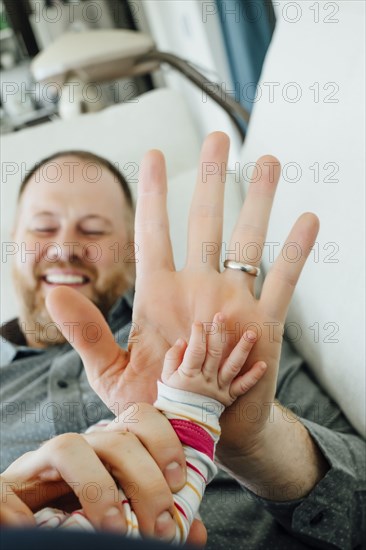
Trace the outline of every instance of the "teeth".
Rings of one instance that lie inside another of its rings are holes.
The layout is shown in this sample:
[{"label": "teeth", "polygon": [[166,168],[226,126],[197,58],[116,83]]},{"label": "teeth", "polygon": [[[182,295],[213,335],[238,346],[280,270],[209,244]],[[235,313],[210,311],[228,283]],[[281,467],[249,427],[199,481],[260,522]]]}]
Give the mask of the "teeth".
[{"label": "teeth", "polygon": [[81,284],[85,282],[85,277],[77,275],[65,274],[50,274],[52,275],[47,275],[45,278],[46,282],[50,283],[51,284]]}]

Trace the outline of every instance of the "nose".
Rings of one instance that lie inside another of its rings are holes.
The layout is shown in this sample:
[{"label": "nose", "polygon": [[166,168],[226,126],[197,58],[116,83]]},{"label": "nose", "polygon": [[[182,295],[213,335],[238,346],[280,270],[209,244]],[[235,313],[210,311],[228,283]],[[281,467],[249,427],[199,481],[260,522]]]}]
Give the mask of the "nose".
[{"label": "nose", "polygon": [[83,246],[72,227],[66,227],[60,230],[54,240],[46,245],[44,249],[44,258],[50,262],[55,262],[59,261],[68,262],[72,262],[73,260],[82,258],[82,248]]}]

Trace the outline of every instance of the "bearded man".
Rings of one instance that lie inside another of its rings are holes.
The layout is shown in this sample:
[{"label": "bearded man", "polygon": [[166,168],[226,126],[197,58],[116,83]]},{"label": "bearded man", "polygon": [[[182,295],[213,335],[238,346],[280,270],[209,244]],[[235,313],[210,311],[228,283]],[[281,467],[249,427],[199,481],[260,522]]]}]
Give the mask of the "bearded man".
[{"label": "bearded man", "polygon": [[[132,243],[133,202],[123,180],[105,160],[80,153],[62,153],[38,165],[22,185],[13,237],[28,253],[17,258],[13,273],[21,304],[19,319],[2,326],[2,469],[9,466],[2,476],[3,504],[0,520],[7,525],[32,524],[33,512],[57,496],[75,495],[87,516],[96,528],[125,530],[123,512],[115,503],[110,489],[116,479],[122,487],[138,488],[138,498],[131,500],[143,534],[171,540],[175,531],[171,493],[180,489],[185,481],[185,462],[182,448],[169,422],[152,406],[164,354],[180,335],[187,338],[193,319],[210,321],[216,311],[222,311],[229,321],[226,330],[226,357],[237,340],[234,327],[254,323],[263,330],[247,361],[251,362],[265,360],[269,369],[257,385],[222,414],[222,437],[216,453],[222,467],[239,481],[240,487],[230,478],[221,476],[200,508],[208,526],[210,548],[331,548],[352,548],[363,541],[363,520],[360,489],[364,481],[363,465],[365,446],[342,413],[314,381],[303,361],[281,337],[289,301],[318,232],[318,219],[310,213],[299,217],[286,242],[296,242],[302,253],[298,263],[289,263],[281,253],[267,276],[258,300],[254,294],[254,278],[260,259],[253,264],[248,257],[234,257],[232,266],[220,273],[220,248],[203,262],[202,243],[222,243],[223,173],[212,174],[203,181],[200,168],[189,220],[187,264],[181,272],[175,272],[166,207],[167,182],[163,156],[155,150],[146,155],[141,168],[135,225],[136,257]],[[250,185],[229,249],[246,250],[249,242],[263,249],[272,203],[280,173],[278,160],[267,156],[258,160],[257,170],[262,176]],[[219,132],[210,135],[203,145],[200,162],[226,167],[229,147],[228,137]],[[81,432],[111,411],[116,415],[115,430],[82,436]],[[88,499],[82,489],[92,481],[101,491],[99,499]],[[204,529],[196,524],[193,541],[204,543]],[[135,266],[136,278],[131,330],[131,288]],[[303,415],[294,417],[290,409],[294,402]],[[250,405],[258,414],[248,414]],[[60,170],[59,179],[51,170]]]}]

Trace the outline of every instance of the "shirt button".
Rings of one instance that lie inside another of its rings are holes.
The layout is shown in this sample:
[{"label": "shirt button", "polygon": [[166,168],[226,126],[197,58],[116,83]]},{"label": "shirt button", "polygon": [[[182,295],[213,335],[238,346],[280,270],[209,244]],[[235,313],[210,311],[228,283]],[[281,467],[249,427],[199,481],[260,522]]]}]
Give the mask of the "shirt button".
[{"label": "shirt button", "polygon": [[319,524],[322,520],[324,516],[324,513],[321,511],[313,517],[310,521],[310,525],[315,525]]},{"label": "shirt button", "polygon": [[62,388],[63,389],[67,388],[69,384],[64,380],[59,380],[57,383],[58,387]]}]

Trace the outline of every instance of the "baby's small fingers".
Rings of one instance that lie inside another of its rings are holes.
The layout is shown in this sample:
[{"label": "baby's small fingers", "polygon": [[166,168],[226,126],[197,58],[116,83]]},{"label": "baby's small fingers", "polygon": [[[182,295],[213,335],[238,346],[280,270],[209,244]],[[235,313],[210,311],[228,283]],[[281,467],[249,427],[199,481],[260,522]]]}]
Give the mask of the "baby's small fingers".
[{"label": "baby's small fingers", "polygon": [[201,322],[193,322],[192,327],[191,334],[188,345],[185,351],[184,358],[181,367],[182,370],[187,376],[195,374],[202,371],[202,366],[204,362],[206,354],[206,337],[203,325]]},{"label": "baby's small fingers", "polygon": [[242,336],[239,341],[225,361],[219,372],[219,379],[220,385],[231,383],[231,382],[240,372],[245,363],[252,348],[256,341],[257,335],[252,331],[246,331]]},{"label": "baby's small fingers", "polygon": [[203,368],[204,373],[208,377],[216,377],[221,362],[224,342],[222,331],[222,325],[225,321],[225,316],[221,313],[216,313],[207,333],[207,352]]},{"label": "baby's small fingers", "polygon": [[259,361],[252,366],[250,370],[236,378],[231,384],[229,392],[231,396],[235,399],[240,396],[246,393],[257,384],[257,383],[263,376],[267,369],[267,365],[263,361]]},{"label": "baby's small fingers", "polygon": [[170,377],[175,373],[182,362],[185,350],[187,345],[184,339],[179,338],[171,348],[166,352],[162,371],[161,378],[164,383],[168,382]]}]

